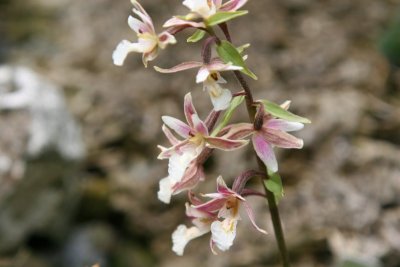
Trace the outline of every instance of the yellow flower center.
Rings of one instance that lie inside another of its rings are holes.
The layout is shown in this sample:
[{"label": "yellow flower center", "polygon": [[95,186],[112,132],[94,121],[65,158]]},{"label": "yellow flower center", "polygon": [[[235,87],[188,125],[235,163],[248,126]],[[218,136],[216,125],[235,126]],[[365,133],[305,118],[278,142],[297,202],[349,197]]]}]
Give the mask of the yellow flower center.
[{"label": "yellow flower center", "polygon": [[204,142],[204,138],[202,134],[200,133],[196,133],[194,136],[189,139],[190,142],[196,144],[194,145],[199,146],[203,144]]}]

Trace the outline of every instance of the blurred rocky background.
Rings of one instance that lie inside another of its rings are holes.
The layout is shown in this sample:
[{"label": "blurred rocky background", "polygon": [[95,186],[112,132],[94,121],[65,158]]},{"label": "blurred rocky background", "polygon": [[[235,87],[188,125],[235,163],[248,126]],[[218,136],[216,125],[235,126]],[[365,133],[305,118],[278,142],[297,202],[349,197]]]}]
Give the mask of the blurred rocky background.
[{"label": "blurred rocky background", "polygon": [[[0,267],[83,267],[99,263],[102,267],[191,266],[279,266],[279,259],[268,212],[263,199],[251,199],[259,225],[269,230],[269,236],[265,237],[254,231],[245,216],[238,226],[238,235],[230,251],[214,257],[208,248],[208,235],[189,243],[184,257],[177,257],[171,251],[170,235],[179,223],[190,223],[184,216],[184,196],[176,197],[168,207],[157,200],[158,180],[166,175],[167,162],[156,161],[157,145],[168,143],[160,131],[162,114],[182,117],[182,97],[189,89],[193,92],[198,110],[204,117],[211,105],[199,86],[193,83],[194,72],[166,76],[143,68],[139,55],[130,55],[123,68],[112,65],[111,56],[113,49],[121,39],[136,39],[126,23],[131,6],[128,0],[92,0],[78,1],[56,0],[0,0]],[[248,65],[257,73],[259,81],[250,81],[256,97],[281,102],[291,98],[294,111],[311,119],[313,123],[298,135],[305,140],[305,149],[298,151],[278,151],[286,195],[280,204],[287,241],[294,267],[400,267],[400,70],[400,0],[251,0],[246,6],[251,15],[238,19],[230,25],[236,45],[250,42]],[[221,172],[228,181],[241,171],[255,166],[251,151],[245,149],[231,154],[216,153],[206,164],[210,179],[201,186],[200,193],[215,189],[215,177]],[[167,68],[184,60],[199,60],[199,46],[185,44],[186,32],[180,36],[181,43],[163,52],[155,64]],[[185,14],[180,1],[145,0],[143,4],[158,25],[173,14]],[[238,91],[239,85],[228,75],[231,90]],[[236,119],[247,118],[243,109]]]}]

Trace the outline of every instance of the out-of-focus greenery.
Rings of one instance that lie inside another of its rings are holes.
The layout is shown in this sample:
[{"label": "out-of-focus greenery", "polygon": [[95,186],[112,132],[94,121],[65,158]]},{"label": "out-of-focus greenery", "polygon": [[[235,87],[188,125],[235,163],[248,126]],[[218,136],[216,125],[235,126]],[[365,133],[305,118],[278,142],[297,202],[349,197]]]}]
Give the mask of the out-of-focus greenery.
[{"label": "out-of-focus greenery", "polygon": [[390,61],[393,64],[400,67],[400,11],[399,14],[395,20],[390,26],[380,41],[379,45],[380,49],[383,53]]},{"label": "out-of-focus greenery", "polygon": [[342,267],[371,267],[373,266],[363,264],[352,260],[346,260],[339,266]]}]

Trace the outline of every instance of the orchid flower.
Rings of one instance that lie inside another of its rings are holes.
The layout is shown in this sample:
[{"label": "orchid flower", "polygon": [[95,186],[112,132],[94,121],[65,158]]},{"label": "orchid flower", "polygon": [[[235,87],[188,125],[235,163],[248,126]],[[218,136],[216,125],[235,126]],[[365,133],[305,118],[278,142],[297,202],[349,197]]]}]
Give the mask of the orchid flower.
[{"label": "orchid flower", "polygon": [[142,59],[143,63],[147,68],[147,62],[155,59],[159,52],[159,48],[165,49],[168,44],[175,44],[176,40],[174,36],[167,31],[163,31],[161,34],[157,35],[155,31],[152,19],[140,4],[135,0],[131,0],[134,7],[133,12],[137,15],[139,19],[129,16],[128,20],[128,24],[132,30],[136,32],[138,39],[138,43],[132,43],[126,40],[122,40],[117,46],[112,55],[113,61],[115,65],[122,66],[127,56],[130,52],[143,53]]},{"label": "orchid flower", "polygon": [[[282,119],[274,118],[269,114],[265,114],[262,119],[263,121],[261,129],[255,131],[252,137],[252,142],[255,150],[258,156],[264,163],[271,172],[278,172],[278,165],[273,149],[274,146],[282,148],[290,148],[301,149],[303,146],[303,140],[295,137],[287,132],[296,131],[301,130],[304,126],[304,124],[299,122],[293,122],[287,121]],[[260,105],[261,112],[265,112],[264,111],[263,105]],[[287,108],[289,107],[289,103],[287,103]]]},{"label": "orchid flower", "polygon": [[208,64],[200,62],[195,61],[185,62],[173,67],[168,69],[164,69],[159,67],[154,67],[158,72],[165,73],[175,73],[177,72],[195,68],[199,68],[196,78],[196,83],[203,83],[203,90],[205,90],[209,93],[213,106],[216,111],[224,110],[228,108],[233,95],[229,89],[222,88],[219,84],[226,83],[226,80],[222,78],[220,72],[224,71],[241,70],[242,67],[231,65],[233,64],[227,64],[218,58],[214,58]]},{"label": "orchid flower", "polygon": [[201,20],[206,21],[212,16],[219,12],[228,12],[235,11],[242,7],[249,0],[231,0],[224,3],[223,4],[223,0],[186,0],[182,2],[191,12],[185,16],[181,17],[176,16],[165,22],[164,27],[182,26],[186,26],[198,28],[206,28],[206,24],[203,22],[197,22],[198,19],[203,19]]},{"label": "orchid flower", "polygon": [[192,204],[191,206],[189,203],[185,203],[187,217],[191,219],[194,226],[187,228],[187,226],[182,224],[178,226],[176,230],[173,232],[172,237],[173,246],[172,249],[177,255],[182,256],[185,248],[188,242],[207,233],[211,231],[211,225],[213,221],[217,220],[217,212],[210,213],[210,212],[201,211],[193,207],[193,205],[197,205],[202,203],[200,200],[193,196],[191,192],[189,192],[189,198]]},{"label": "orchid flower", "polygon": [[191,206],[186,205],[188,217],[192,218],[194,226],[190,228],[183,225],[178,226],[172,236],[173,242],[173,251],[182,256],[185,246],[189,241],[210,231],[211,231],[210,247],[213,253],[216,255],[215,246],[222,251],[228,250],[232,245],[236,235],[236,229],[237,223],[240,219],[239,210],[241,206],[244,206],[251,222],[256,229],[262,233],[266,234],[266,231],[257,226],[254,219],[254,214],[251,208],[245,199],[240,193],[228,188],[221,176],[217,177],[217,193],[206,194],[203,196],[213,198],[210,201],[203,203],[198,200]]},{"label": "orchid flower", "polygon": [[[204,122],[199,117],[193,105],[191,94],[189,93],[185,96],[184,103],[184,111],[188,125],[187,124],[175,118],[167,116],[162,117],[164,124],[162,128],[172,146],[168,148],[160,146],[161,152],[157,159],[169,159],[168,176],[160,181],[160,190],[158,194],[160,200],[168,204],[172,195],[192,187],[196,185],[198,181],[204,177],[202,169],[195,161],[204,150],[206,148],[215,148],[227,151],[235,150],[247,144],[249,140],[243,140],[220,137],[213,137],[209,135],[209,132]],[[169,127],[184,140],[178,140],[169,129]]]},{"label": "orchid flower", "polygon": [[[287,121],[283,119],[275,118],[271,115],[265,112],[262,104],[260,106],[257,114],[261,114],[262,125],[259,129],[255,129],[253,124],[247,123],[234,124],[226,127],[221,132],[225,138],[242,138],[246,137],[250,134],[252,134],[252,140],[253,146],[258,156],[263,162],[270,172],[278,172],[278,164],[273,149],[274,147],[302,149],[303,145],[303,140],[295,137],[287,132],[300,130],[304,127],[304,123]],[[287,101],[280,106],[284,109],[288,109],[291,102]]]}]

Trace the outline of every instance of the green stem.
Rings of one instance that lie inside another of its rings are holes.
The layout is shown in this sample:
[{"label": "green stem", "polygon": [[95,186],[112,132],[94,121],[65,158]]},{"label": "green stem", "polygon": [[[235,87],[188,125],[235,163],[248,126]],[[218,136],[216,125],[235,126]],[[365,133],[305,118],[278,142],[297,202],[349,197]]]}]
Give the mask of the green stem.
[{"label": "green stem", "polygon": [[[276,201],[274,194],[267,189],[265,183],[266,180],[263,179],[262,182],[267,198],[269,208],[273,225],[275,236],[282,261],[283,267],[290,267],[289,256],[286,246],[284,235],[280,218],[280,216]],[[246,92],[246,106],[249,116],[251,122],[253,123],[256,112],[256,108],[253,104],[253,98],[249,87],[241,73],[235,71],[235,75],[242,87]],[[257,161],[260,171],[266,174],[264,177],[270,178],[267,174],[265,165],[255,153]]]},{"label": "green stem", "polygon": [[[274,194],[267,189],[265,183],[266,179],[269,179],[268,173],[266,167],[259,157],[255,154],[257,159],[257,163],[259,168],[261,172],[265,173],[265,181],[263,178],[262,181],[263,187],[265,191],[267,199],[273,225],[275,236],[280,254],[283,267],[290,267],[289,256],[286,245],[279,212]],[[246,106],[250,121],[253,123],[255,118],[256,111],[256,106],[254,105],[254,101],[251,90],[243,76],[239,71],[233,71],[236,78],[245,92]],[[225,36],[229,42],[232,42],[228,27],[226,23],[220,26]]]}]

